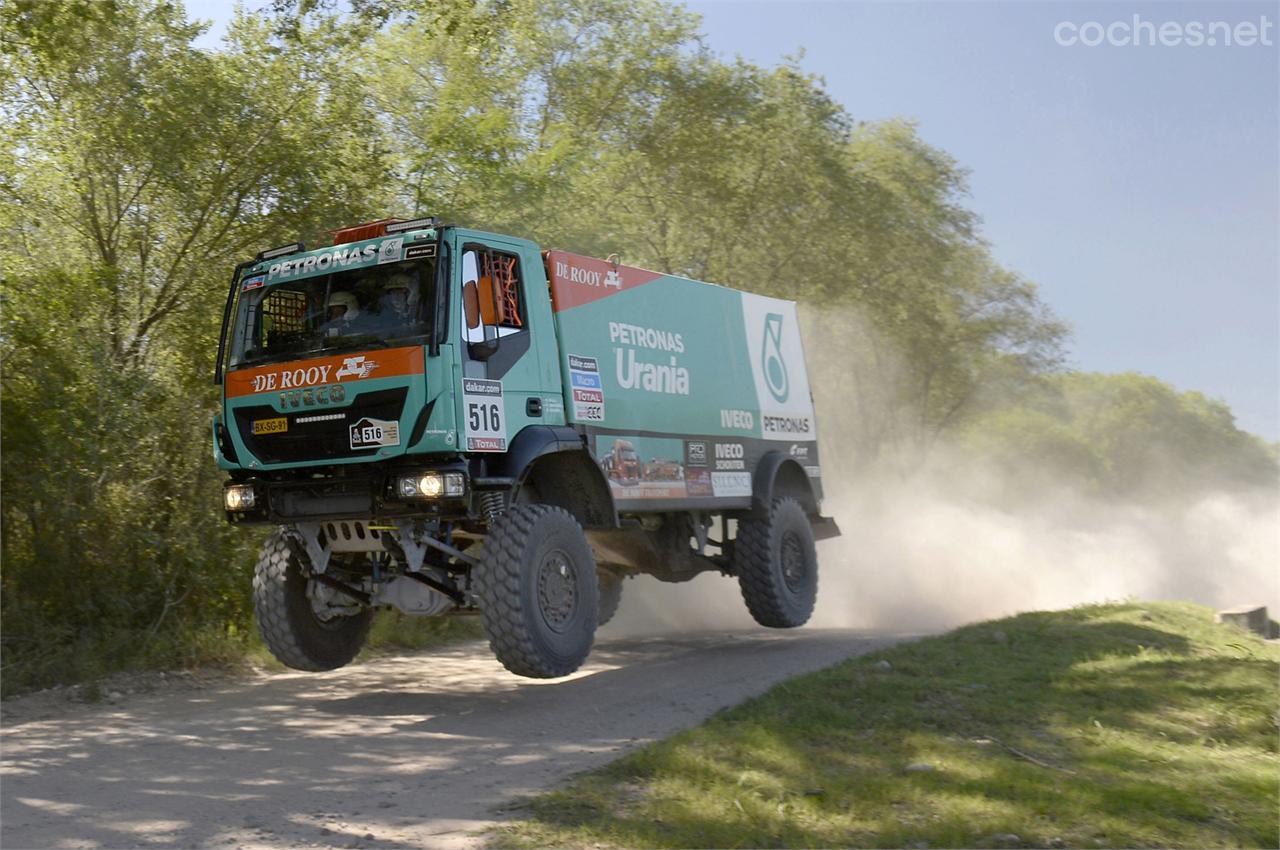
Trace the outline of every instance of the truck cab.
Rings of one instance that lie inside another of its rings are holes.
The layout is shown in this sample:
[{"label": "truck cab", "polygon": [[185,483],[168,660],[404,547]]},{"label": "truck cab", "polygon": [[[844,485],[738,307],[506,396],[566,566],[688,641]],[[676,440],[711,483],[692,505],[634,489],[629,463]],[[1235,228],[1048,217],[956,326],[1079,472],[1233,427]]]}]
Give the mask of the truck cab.
[{"label": "truck cab", "polygon": [[[373,228],[366,226],[338,232],[334,249],[270,255],[242,270],[229,300],[223,368],[218,372],[225,396],[217,434],[218,464],[238,478],[275,482],[314,478],[319,467],[394,470],[414,458],[506,451],[507,437],[530,425],[565,425],[562,395],[545,274],[535,245],[524,240],[456,228],[424,228],[356,239]],[[264,490],[265,504],[232,519],[253,521],[264,509],[275,519],[306,509],[276,504]],[[375,498],[377,510],[395,512],[394,499]],[[467,302],[473,306],[473,324],[467,324]]]}]

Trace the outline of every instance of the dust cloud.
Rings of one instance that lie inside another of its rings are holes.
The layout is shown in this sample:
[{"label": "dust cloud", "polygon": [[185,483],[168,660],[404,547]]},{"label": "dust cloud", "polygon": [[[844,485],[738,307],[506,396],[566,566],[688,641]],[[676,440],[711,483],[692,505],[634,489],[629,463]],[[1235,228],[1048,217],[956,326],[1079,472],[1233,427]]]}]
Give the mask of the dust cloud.
[{"label": "dust cloud", "polygon": [[[1149,504],[1114,502],[1062,491],[1015,510],[965,498],[926,476],[909,482],[839,485],[824,503],[824,512],[838,520],[843,536],[819,543],[819,598],[810,626],[915,631],[935,630],[1024,611],[1062,608],[1083,603],[1128,599],[1193,601],[1219,608],[1261,603],[1280,613],[1280,500],[1273,492],[1218,492],[1183,503]],[[633,636],[684,630],[739,629],[753,626],[733,579],[706,573],[685,584],[664,584],[644,575],[627,581],[619,613],[603,634]]]},{"label": "dust cloud", "polygon": [[[1218,608],[1261,603],[1280,615],[1280,490],[1269,488],[1173,493],[1126,499],[1081,492],[1034,469],[1001,472],[953,447],[933,445],[927,458],[886,457],[855,470],[851,451],[870,434],[904,428],[911,411],[893,403],[894,388],[867,376],[901,376],[883,347],[852,319],[841,320],[846,333],[835,335],[810,315],[805,341],[818,415],[826,496],[822,512],[837,519],[843,536],[817,544],[820,565],[818,603],[810,626],[926,632],[1024,611],[1062,608],[1084,603],[1125,600],[1188,600]],[[627,581],[618,615],[601,633],[605,636],[634,636],[753,627],[734,579],[710,573],[681,584],[664,584],[644,575]],[[821,338],[826,367],[815,370],[815,338]],[[850,326],[864,333],[848,336]]]}]

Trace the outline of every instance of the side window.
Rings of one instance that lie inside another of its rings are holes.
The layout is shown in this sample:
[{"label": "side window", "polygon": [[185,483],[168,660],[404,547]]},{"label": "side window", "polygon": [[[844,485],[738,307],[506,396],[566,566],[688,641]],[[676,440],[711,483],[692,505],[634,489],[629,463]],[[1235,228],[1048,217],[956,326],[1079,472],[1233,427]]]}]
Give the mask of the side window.
[{"label": "side window", "polygon": [[507,336],[526,329],[527,307],[523,293],[519,259],[516,255],[494,250],[484,246],[470,245],[464,250],[462,260],[465,337],[468,342],[481,342]]}]

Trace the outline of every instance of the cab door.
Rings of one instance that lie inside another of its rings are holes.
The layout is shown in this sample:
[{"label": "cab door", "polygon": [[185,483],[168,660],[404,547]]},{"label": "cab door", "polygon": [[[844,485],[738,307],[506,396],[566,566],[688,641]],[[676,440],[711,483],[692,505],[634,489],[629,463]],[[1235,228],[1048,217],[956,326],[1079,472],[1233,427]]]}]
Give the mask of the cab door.
[{"label": "cab door", "polygon": [[531,424],[564,424],[555,341],[545,338],[552,326],[545,273],[536,249],[528,242],[459,230],[457,242],[461,309],[458,313],[462,370],[462,403],[459,408],[463,450],[470,452],[505,452],[516,434]]}]

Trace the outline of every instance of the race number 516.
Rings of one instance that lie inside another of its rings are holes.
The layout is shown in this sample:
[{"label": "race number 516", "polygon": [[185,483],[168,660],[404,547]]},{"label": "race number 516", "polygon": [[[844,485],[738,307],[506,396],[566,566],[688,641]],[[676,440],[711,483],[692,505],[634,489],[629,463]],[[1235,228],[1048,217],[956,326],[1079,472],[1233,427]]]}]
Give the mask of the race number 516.
[{"label": "race number 516", "polygon": [[501,435],[502,431],[501,414],[501,409],[498,402],[470,402],[468,406],[469,426],[469,432],[478,435]]}]

